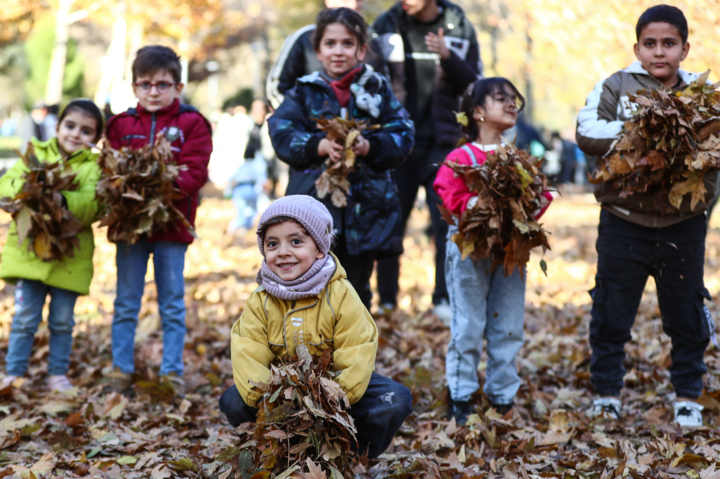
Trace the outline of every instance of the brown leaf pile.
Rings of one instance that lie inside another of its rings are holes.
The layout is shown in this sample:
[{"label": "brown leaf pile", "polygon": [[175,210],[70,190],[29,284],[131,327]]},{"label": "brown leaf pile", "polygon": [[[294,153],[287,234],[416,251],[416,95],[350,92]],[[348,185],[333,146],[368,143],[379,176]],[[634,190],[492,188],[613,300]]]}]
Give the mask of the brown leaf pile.
[{"label": "brown leaf pile", "polygon": [[134,243],[144,234],[151,234],[163,231],[176,222],[183,224],[189,231],[195,232],[184,215],[173,205],[174,201],[185,198],[183,194],[174,183],[185,166],[178,166],[171,161],[173,157],[169,142],[161,135],[153,145],[149,145],[139,150],[134,150],[123,147],[118,151],[106,146],[101,152],[98,162],[103,173],[96,187],[97,197],[109,207],[107,214],[101,221],[100,226],[108,226],[108,237],[113,241],[123,241]]},{"label": "brown leaf pile", "polygon": [[[354,472],[364,472],[364,467],[356,461],[351,448],[357,444],[354,421],[347,411],[350,405],[346,394],[334,380],[330,366],[332,359],[332,349],[326,349],[317,361],[310,354],[306,346],[300,345],[297,349],[298,356],[271,366],[271,377],[268,383],[256,383],[253,388],[264,397],[259,403],[256,423],[246,423],[234,430],[241,438],[240,450],[252,451],[251,455],[247,453],[243,454],[238,461],[240,473],[245,474],[249,466],[256,469],[252,472],[267,471],[287,476],[292,473],[302,478],[302,467],[307,464],[309,475],[318,468],[334,478],[346,476],[351,479]],[[312,457],[319,463],[312,462]]]},{"label": "brown leaf pile", "polygon": [[631,120],[625,122],[622,136],[608,156],[602,160],[591,182],[596,183],[608,182],[614,189],[621,190],[620,197],[626,197],[635,193],[659,192],[662,203],[656,205],[665,213],[671,213],[679,209],[686,195],[691,195],[691,209],[694,210],[699,202],[708,200],[703,178],[707,173],[720,167],[720,90],[720,84],[706,85],[708,70],[683,91],[653,90],[640,90],[634,95],[629,95],[629,100],[637,104],[638,110]]},{"label": "brown leaf pile", "polygon": [[[704,428],[679,428],[672,423],[672,389],[668,368],[673,350],[669,338],[662,333],[662,319],[652,284],[644,296],[627,350],[625,385],[621,398],[624,414],[620,421],[586,418],[584,411],[595,397],[589,381],[588,325],[592,300],[586,292],[594,285],[598,207],[591,195],[565,194],[556,199],[542,220],[554,233],[549,239],[552,249],[545,254],[551,270],[547,281],[537,265],[538,250],[528,266],[525,311],[525,345],[516,358],[522,382],[512,414],[500,417],[490,411],[490,400],[480,391],[473,399],[476,414],[468,427],[460,427],[444,418],[447,408],[445,355],[451,332],[430,312],[433,287],[433,254],[424,231],[430,216],[415,209],[410,219],[400,282],[399,311],[388,317],[375,316],[380,340],[375,372],[405,384],[413,392],[413,411],[385,453],[367,465],[374,479],[506,479],[575,478],[720,479],[720,350],[712,347],[706,351],[706,390],[702,396]],[[89,295],[78,298],[69,376],[77,390],[64,394],[50,394],[45,387],[50,333],[43,324],[35,338],[27,378],[19,389],[0,390],[0,477],[139,479],[199,478],[228,479],[270,479],[270,471],[252,473],[251,449],[238,452],[238,439],[218,408],[218,397],[233,383],[229,341],[231,328],[249,294],[257,288],[254,278],[261,261],[254,233],[231,239],[221,233],[236,213],[230,201],[206,197],[199,209],[197,228],[202,238],[187,250],[185,275],[188,331],[184,350],[186,397],[167,402],[164,392],[139,384],[155,382],[162,357],[162,337],[155,282],[148,282],[139,315],[135,353],[135,392],[126,397],[104,392],[112,361],[110,340],[115,292],[115,248],[107,239],[104,229],[95,228],[95,275]],[[711,219],[706,252],[706,284],[714,299],[720,294],[720,215]],[[0,281],[0,371],[4,366],[12,315],[15,287]],[[285,478],[339,479],[299,462],[306,472],[295,471]],[[0,245],[6,241],[10,215],[0,211]],[[478,372],[480,390],[485,382],[487,355],[483,354]],[[720,317],[718,302],[707,304],[714,317]]]},{"label": "brown leaf pile", "polygon": [[330,194],[333,205],[340,208],[346,206],[347,202],[346,196],[349,191],[350,185],[348,178],[349,174],[354,171],[356,158],[353,148],[354,143],[364,130],[379,128],[379,125],[371,125],[365,121],[349,120],[337,117],[332,119],[320,118],[311,118],[318,123],[318,129],[327,133],[326,140],[344,145],[344,149],[340,159],[336,161],[329,157],[325,162],[325,169],[315,183],[318,196],[321,199]]},{"label": "brown leaf pile", "polygon": [[84,226],[67,208],[62,207],[61,191],[75,191],[79,186],[75,181],[76,175],[68,164],[61,161],[52,163],[40,162],[35,155],[32,143],[28,143],[27,153],[19,156],[29,170],[23,174],[24,184],[21,191],[12,198],[3,198],[0,202],[0,208],[10,213],[17,226],[18,242],[19,247],[27,237],[28,249],[45,262],[60,261],[66,256],[74,257],[74,248],[79,248],[79,241],[77,235]]},{"label": "brown leaf pile", "polygon": [[458,232],[451,237],[461,251],[463,259],[470,257],[476,261],[492,258],[491,271],[502,264],[507,277],[516,267],[523,276],[524,268],[530,258],[530,252],[534,247],[541,246],[545,252],[549,247],[545,231],[535,219],[535,214],[549,202],[542,194],[548,190],[548,180],[540,168],[542,160],[512,146],[506,148],[501,146],[491,154],[483,165],[462,165],[452,162],[444,163],[458,176],[462,177],[470,191],[477,194],[478,200],[474,206],[464,211],[458,221],[441,205],[440,209],[449,225],[458,225]]}]

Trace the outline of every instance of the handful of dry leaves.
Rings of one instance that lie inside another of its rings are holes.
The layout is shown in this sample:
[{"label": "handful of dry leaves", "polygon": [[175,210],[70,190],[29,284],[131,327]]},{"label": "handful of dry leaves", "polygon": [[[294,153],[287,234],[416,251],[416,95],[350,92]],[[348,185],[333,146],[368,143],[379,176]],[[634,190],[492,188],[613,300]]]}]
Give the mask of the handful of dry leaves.
[{"label": "handful of dry leaves", "polygon": [[[513,146],[501,147],[488,156],[484,165],[462,165],[452,162],[445,163],[457,176],[462,177],[470,191],[477,194],[477,203],[463,212],[458,221],[443,206],[439,208],[449,225],[457,225],[459,231],[451,237],[461,251],[463,259],[470,257],[477,261],[493,257],[491,271],[502,264],[507,277],[517,266],[522,277],[532,249],[541,245],[544,251],[550,249],[545,231],[535,219],[535,214],[549,203],[543,194],[548,191],[548,179],[541,170],[541,160]],[[546,270],[545,262],[541,260],[541,267]]]},{"label": "handful of dry leaves", "polygon": [[643,193],[650,190],[661,193],[660,198],[667,198],[668,202],[658,205],[663,213],[671,213],[679,209],[685,196],[691,194],[691,209],[694,210],[698,202],[708,200],[703,178],[709,171],[720,167],[720,95],[719,84],[707,86],[708,70],[683,91],[651,90],[641,90],[628,98],[638,106],[637,112],[631,120],[625,122],[623,134],[609,155],[602,160],[594,176],[589,179],[593,183],[607,182],[615,189],[621,190],[620,196],[626,197],[635,193]]},{"label": "handful of dry leaves", "polygon": [[123,147],[118,151],[106,146],[101,152],[98,162],[102,171],[101,178],[96,187],[97,197],[107,205],[109,209],[99,226],[108,226],[108,238],[113,241],[136,242],[142,234],[150,234],[162,231],[175,222],[183,224],[190,232],[195,232],[185,217],[172,203],[184,197],[174,182],[185,167],[170,162],[172,155],[169,142],[161,135],[153,145],[149,145],[139,150],[133,150]]},{"label": "handful of dry leaves", "polygon": [[315,183],[318,196],[321,199],[330,194],[332,203],[337,207],[344,207],[347,203],[346,195],[349,191],[350,184],[348,180],[349,174],[354,171],[356,157],[352,147],[363,130],[378,129],[380,125],[371,125],[365,121],[349,120],[337,117],[332,119],[320,118],[311,118],[318,123],[318,129],[327,132],[326,139],[332,142],[336,142],[344,145],[344,151],[339,160],[334,160],[329,157],[325,162],[325,169]]},{"label": "handful of dry leaves", "polygon": [[79,186],[75,181],[76,175],[69,164],[63,162],[45,163],[39,161],[35,155],[33,144],[29,142],[26,154],[19,156],[29,170],[21,176],[25,180],[22,190],[13,197],[0,199],[0,208],[10,213],[16,223],[19,246],[27,237],[29,250],[34,252],[44,262],[59,261],[65,256],[74,257],[73,248],[80,248],[77,235],[83,227],[82,222],[63,206],[60,192],[77,190]]},{"label": "handful of dry leaves", "polygon": [[333,379],[333,374],[329,368],[332,358],[332,349],[325,350],[319,359],[313,359],[306,346],[302,345],[297,348],[298,357],[292,357],[290,361],[271,366],[271,377],[268,383],[254,383],[255,390],[263,394],[263,398],[258,404],[257,422],[243,424],[234,430],[241,438],[240,450],[252,451],[252,466],[257,469],[274,472],[285,477],[293,474],[303,478],[302,469],[306,464],[311,474],[321,469],[331,478],[353,477],[354,473],[366,472],[364,468],[355,458],[350,447],[357,443],[355,435],[356,431],[353,419],[347,412],[350,405],[345,393]]}]

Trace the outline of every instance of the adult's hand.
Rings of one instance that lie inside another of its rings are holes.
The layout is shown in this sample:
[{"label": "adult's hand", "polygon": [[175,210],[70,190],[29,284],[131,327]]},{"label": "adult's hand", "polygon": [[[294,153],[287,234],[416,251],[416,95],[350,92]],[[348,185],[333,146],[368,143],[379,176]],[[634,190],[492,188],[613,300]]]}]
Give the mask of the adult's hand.
[{"label": "adult's hand", "polygon": [[443,60],[446,60],[450,58],[450,52],[445,43],[444,36],[444,30],[440,28],[437,35],[433,33],[428,33],[425,38],[425,42],[427,47],[430,52],[438,53]]}]

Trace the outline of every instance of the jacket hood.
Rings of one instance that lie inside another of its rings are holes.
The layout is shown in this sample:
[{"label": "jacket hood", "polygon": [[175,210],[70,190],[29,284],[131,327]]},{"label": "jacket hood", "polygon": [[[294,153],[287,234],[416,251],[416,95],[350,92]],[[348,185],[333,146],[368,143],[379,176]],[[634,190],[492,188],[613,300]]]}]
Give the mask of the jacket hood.
[{"label": "jacket hood", "polygon": [[[652,76],[642,66],[641,61],[636,61],[626,68],[621,71],[633,74],[639,74],[648,76]],[[695,73],[687,72],[679,68],[678,73],[680,78],[684,84],[688,85],[697,79],[700,75],[699,73]]]},{"label": "jacket hood", "polygon": [[332,283],[332,282],[347,278],[346,272],[344,268],[337,257],[334,253],[330,252],[330,256],[332,257],[335,262],[336,266],[336,270],[335,272],[328,282],[328,284]]},{"label": "jacket hood", "polygon": [[[58,161],[62,159],[62,156],[57,138],[55,137],[45,141],[41,141],[33,137],[31,140],[37,156],[40,161],[44,161],[49,158],[53,161]],[[92,151],[88,148],[83,148],[75,152],[65,159],[66,162],[79,163],[92,159]]]}]

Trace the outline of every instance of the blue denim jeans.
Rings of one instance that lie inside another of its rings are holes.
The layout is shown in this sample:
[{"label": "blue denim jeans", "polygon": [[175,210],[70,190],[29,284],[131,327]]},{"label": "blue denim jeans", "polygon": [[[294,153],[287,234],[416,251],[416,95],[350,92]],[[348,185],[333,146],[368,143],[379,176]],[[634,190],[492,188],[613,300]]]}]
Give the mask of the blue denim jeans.
[{"label": "blue denim jeans", "polygon": [[[407,387],[373,372],[366,392],[360,400],[351,406],[348,412],[353,417],[357,431],[358,449],[353,449],[363,454],[367,451],[369,459],[376,458],[386,450],[390,445],[394,436],[412,410],[412,395]],[[224,392],[219,401],[220,411],[225,414],[230,424],[234,428],[245,422],[252,422],[256,420],[257,409],[247,405],[242,398],[234,384]]]},{"label": "blue denim jeans", "polygon": [[26,373],[33,344],[34,336],[42,319],[43,307],[48,293],[51,298],[49,309],[48,326],[50,331],[48,369],[48,375],[63,375],[67,374],[73,338],[72,333],[74,325],[74,307],[79,294],[65,289],[49,286],[39,281],[21,279],[17,281],[15,293],[15,309],[9,341],[8,352],[6,358],[6,375],[22,376]]},{"label": "blue denim jeans", "polygon": [[[446,359],[446,375],[451,398],[456,401],[467,401],[479,387],[477,372],[483,346],[483,336],[487,341],[487,352],[488,358],[484,391],[493,404],[511,404],[521,384],[517,371],[516,357],[524,342],[524,315],[525,281],[516,269],[511,276],[505,277],[503,268],[499,267],[489,274],[492,258],[477,262],[469,258],[462,260],[460,250],[450,238],[447,243],[447,252],[445,268],[450,303],[453,314],[451,325],[451,338]],[[458,230],[451,228],[449,236]]]},{"label": "blue denim jeans", "polygon": [[257,206],[258,194],[253,184],[245,183],[247,184],[241,184],[235,187],[232,192],[232,197],[233,203],[237,212],[237,216],[233,219],[228,228],[231,233],[242,227],[248,229],[252,228],[254,219],[257,214]]},{"label": "blue denim jeans", "polygon": [[625,345],[631,338],[631,332],[648,278],[652,276],[655,281],[663,329],[672,341],[670,376],[676,393],[679,397],[698,398],[703,392],[703,375],[708,371],[704,362],[704,353],[715,328],[714,322],[703,300],[712,298],[704,285],[705,242],[707,227],[705,215],[698,215],[671,226],[660,228],[645,227],[627,221],[607,211],[601,210],[597,241],[598,263],[595,288],[590,292],[593,299],[589,339],[592,350],[590,370],[592,382],[598,394],[604,396],[618,396],[623,388]]},{"label": "blue denim jeans", "polygon": [[112,341],[113,365],[125,373],[134,373],[134,344],[136,328],[145,284],[145,277],[149,257],[152,253],[160,316],[163,330],[163,358],[159,374],[164,375],[172,372],[183,375],[183,354],[186,329],[185,321],[184,280],[183,273],[187,243],[167,241],[149,242],[144,238],[133,244],[122,242],[116,244],[117,287],[112,328]]}]

